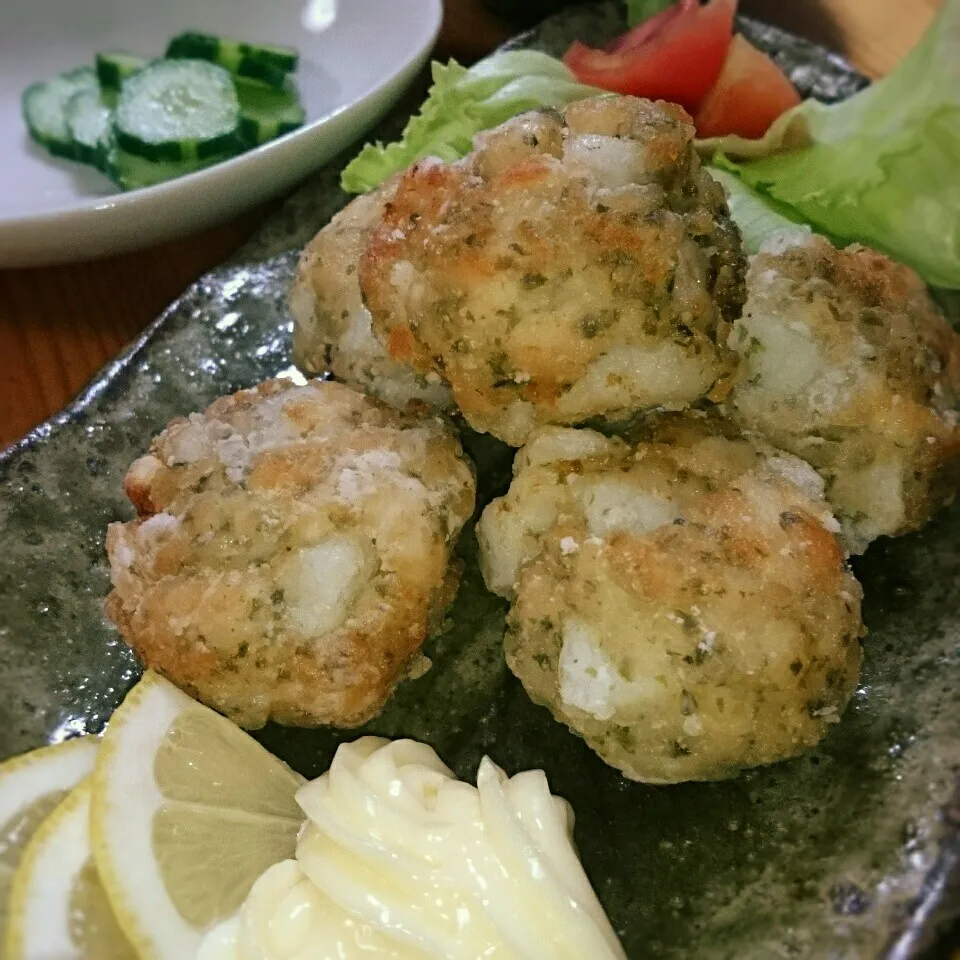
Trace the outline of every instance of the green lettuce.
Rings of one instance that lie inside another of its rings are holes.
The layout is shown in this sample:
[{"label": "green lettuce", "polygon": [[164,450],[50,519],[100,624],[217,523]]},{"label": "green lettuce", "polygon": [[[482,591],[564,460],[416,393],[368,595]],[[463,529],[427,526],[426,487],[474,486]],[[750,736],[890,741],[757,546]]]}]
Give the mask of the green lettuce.
[{"label": "green lettuce", "polygon": [[673,0],[626,0],[626,12],[628,25],[632,27],[650,18],[670,6]]},{"label": "green lettuce", "polygon": [[603,92],[595,88],[577,83],[569,69],[559,60],[538,51],[518,50],[496,54],[481,61],[468,69],[452,60],[445,65],[435,61],[432,65],[432,86],[420,111],[409,120],[400,140],[386,145],[382,143],[367,144],[343,172],[340,184],[346,192],[361,193],[374,188],[394,173],[404,170],[413,162],[426,156],[434,156],[446,161],[459,159],[471,150],[474,135],[525,111],[542,107],[560,108],[571,102]]},{"label": "green lettuce", "polygon": [[947,0],[921,42],[890,75],[846,101],[830,106],[809,100],[782,116],[761,141],[745,141],[736,137],[702,142],[699,147],[793,219],[803,220],[842,243],[857,241],[870,245],[915,268],[932,285],[960,290],[960,0]]},{"label": "green lettuce", "polygon": [[757,253],[766,242],[798,232],[810,233],[811,229],[807,224],[799,223],[788,215],[777,211],[768,200],[761,197],[730,171],[708,166],[708,172],[726,188],[731,216],[741,232],[744,250],[751,255]]}]

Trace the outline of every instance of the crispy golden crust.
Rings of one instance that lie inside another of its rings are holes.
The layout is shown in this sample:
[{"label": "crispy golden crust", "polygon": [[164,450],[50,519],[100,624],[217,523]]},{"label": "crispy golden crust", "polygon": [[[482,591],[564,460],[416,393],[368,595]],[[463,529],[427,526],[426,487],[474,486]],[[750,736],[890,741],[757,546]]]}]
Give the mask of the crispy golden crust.
[{"label": "crispy golden crust", "polygon": [[960,337],[949,327],[916,274],[875,251],[855,245],[838,251],[820,237],[777,253],[761,253],[752,259],[748,277],[748,302],[729,342],[744,356],[739,378],[728,404],[730,412],[744,428],[760,432],[773,443],[802,457],[821,472],[851,551],[860,552],[878,535],[898,535],[923,526],[938,508],[952,499],[960,482]]},{"label": "crispy golden crust", "polygon": [[605,759],[631,778],[655,783],[730,777],[741,769],[789,757],[818,742],[842,712],[856,684],[861,656],[860,586],[846,566],[816,474],[795,457],[756,449],[723,423],[689,414],[652,419],[623,442],[583,430],[546,429],[519,453],[515,479],[507,495],[486,508],[478,528],[489,587],[513,599],[506,642],[507,662],[534,700],[545,705]]},{"label": "crispy golden crust", "polygon": [[299,367],[312,374],[331,373],[342,381],[384,401],[399,410],[426,405],[428,409],[443,410],[452,407],[452,397],[436,373],[422,374],[390,357],[384,345],[372,329],[370,314],[362,301],[357,275],[358,262],[371,232],[381,219],[385,204],[393,194],[396,181],[389,181],[378,189],[357,197],[330,221],[303,250],[288,301],[294,319],[293,342],[294,358]]},{"label": "crispy golden crust", "polygon": [[712,392],[720,397],[734,359],[720,342],[742,303],[744,265],[737,230],[729,219],[722,188],[698,166],[689,117],[678,107],[627,97],[605,97],[572,104],[563,116],[551,111],[523,115],[479,137],[475,152],[453,166],[425,160],[404,174],[360,261],[360,289],[392,356],[423,371],[442,374],[470,425],[519,446],[537,424],[582,422],[593,417],[617,419],[654,406],[682,408]]},{"label": "crispy golden crust", "polygon": [[298,388],[285,381],[271,381],[216,401],[205,413],[173,421],[151,444],[150,452],[132,465],[124,485],[139,514],[132,522],[111,524],[106,538],[114,589],[106,603],[107,613],[146,664],[245,727],[259,727],[271,719],[284,724],[355,726],[376,715],[398,682],[422,664],[420,648],[454,596],[460,570],[452,546],[474,506],[475,477],[451,429],[442,419],[405,416],[340,384],[317,382]]}]

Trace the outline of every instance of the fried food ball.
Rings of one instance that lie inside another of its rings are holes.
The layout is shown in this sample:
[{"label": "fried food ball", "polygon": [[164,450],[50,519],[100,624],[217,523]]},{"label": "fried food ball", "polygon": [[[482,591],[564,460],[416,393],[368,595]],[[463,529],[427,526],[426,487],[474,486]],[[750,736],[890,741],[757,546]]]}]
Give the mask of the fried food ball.
[{"label": "fried food ball", "polygon": [[960,479],[960,337],[950,328],[915,272],[866,247],[852,246],[837,251],[824,238],[813,237],[783,249],[763,252],[752,258],[748,275],[748,301],[729,342],[744,357],[739,377],[727,407],[739,424],[811,463],[826,480],[826,495],[843,527],[844,539],[852,553],[862,552],[878,535],[896,536],[923,526],[937,509],[954,498]]},{"label": "fried food ball", "polygon": [[594,431],[552,427],[539,430],[517,456],[514,480],[507,495],[486,507],[478,529],[487,586],[512,601],[505,644],[507,662],[534,701],[547,707],[606,761],[632,779],[656,783],[726,778],[742,769],[790,757],[817,743],[841,714],[855,686],[861,659],[861,590],[834,535],[837,525],[821,496],[822,483],[811,467],[791,455],[758,449],[717,419],[691,413],[665,415],[639,426],[627,440],[602,436]]},{"label": "fried food ball", "polygon": [[573,103],[563,115],[549,110],[522,115],[479,137],[474,153],[449,166],[433,159],[416,164],[402,178],[360,261],[360,284],[366,303],[394,358],[443,375],[469,425],[518,446],[537,425],[582,423],[590,419],[621,420],[644,408],[683,408],[706,396],[721,397],[736,360],[726,347],[727,323],[740,314],[745,263],[721,186],[699,167],[690,118],[680,107],[631,97],[607,96]]},{"label": "fried food ball", "polygon": [[420,651],[426,636],[437,627],[459,584],[459,563],[453,556],[454,541],[475,507],[474,473],[449,425],[440,416],[418,418],[398,412],[341,384],[315,381],[301,387],[275,379],[216,401],[203,413],[172,421],[129,470],[124,486],[139,515],[135,521],[110,524],[106,542],[114,588],[106,603],[107,613],[145,664],[246,728],[258,728],[271,719],[283,724],[356,726],[377,714],[399,681],[428,666]]},{"label": "fried food ball", "polygon": [[396,182],[388,182],[374,191],[356,198],[330,221],[303,250],[287,302],[294,318],[293,341],[294,361],[304,370],[312,374],[331,373],[342,381],[382,400],[399,410],[423,404],[434,410],[445,410],[454,406],[450,392],[436,372],[419,373],[412,368],[391,358],[382,342],[372,328],[370,313],[362,301],[357,274],[360,256],[374,227],[380,222],[385,205],[393,194]]}]

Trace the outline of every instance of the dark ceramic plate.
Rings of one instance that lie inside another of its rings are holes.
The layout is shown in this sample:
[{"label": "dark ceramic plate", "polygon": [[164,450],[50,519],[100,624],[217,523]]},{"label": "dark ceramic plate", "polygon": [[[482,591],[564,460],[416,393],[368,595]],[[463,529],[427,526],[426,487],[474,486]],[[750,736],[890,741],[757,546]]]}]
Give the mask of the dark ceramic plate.
[{"label": "dark ceramic plate", "polygon": [[[468,569],[448,631],[427,650],[435,665],[424,678],[406,684],[370,731],[423,738],[462,776],[471,776],[485,751],[509,770],[543,766],[554,789],[574,803],[582,859],[631,957],[687,958],[906,958],[918,955],[950,919],[959,815],[949,811],[960,744],[960,507],[943,512],[921,535],[877,543],[856,566],[866,591],[867,646],[863,682],[848,713],[817,750],[801,758],[722,783],[653,787],[626,782],[527,698],[502,661],[503,605],[481,587],[470,532],[462,541]],[[139,673],[135,659],[103,621],[100,602],[108,588],[102,537],[108,521],[131,514],[120,489],[124,470],[171,417],[204,407],[213,398],[290,368],[290,322],[283,301],[299,247],[344,203],[335,163],[300,191],[235,261],[200,280],[64,414],[38,430],[0,459],[0,756],[101,728]],[[865,83],[835,56],[777,30],[744,20],[740,28],[776,56],[804,92],[831,99],[849,95]],[[612,5],[566,12],[513,42],[561,52],[574,36],[597,42],[622,29],[619,9]],[[267,728],[262,741],[309,776],[319,774],[346,733]],[[510,453],[495,443],[474,437],[469,443],[484,469],[487,498],[506,480]]]}]

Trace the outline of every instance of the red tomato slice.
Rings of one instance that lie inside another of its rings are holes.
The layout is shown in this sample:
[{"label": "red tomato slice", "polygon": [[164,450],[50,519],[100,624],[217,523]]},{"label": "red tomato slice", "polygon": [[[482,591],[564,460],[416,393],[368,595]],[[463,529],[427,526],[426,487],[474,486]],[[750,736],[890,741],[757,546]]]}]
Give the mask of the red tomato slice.
[{"label": "red tomato slice", "polygon": [[722,69],[731,41],[736,0],[711,0],[705,7],[693,0],[680,0],[680,2],[635,28],[617,41],[610,50],[599,50],[575,41],[566,53],[564,61],[580,82],[615,92],[676,102],[693,112],[715,83]]},{"label": "red tomato slice", "polygon": [[800,96],[790,81],[773,60],[739,35],[735,35],[721,73],[713,88],[704,99],[695,115],[695,123],[698,135],[703,138],[736,134],[751,139],[759,139],[782,113],[801,102]]},{"label": "red tomato slice", "polygon": [[608,52],[623,52],[639,48],[663,30],[668,24],[681,15],[688,15],[699,7],[699,0],[677,0],[659,13],[650,17],[613,41],[609,46],[605,48]]}]

